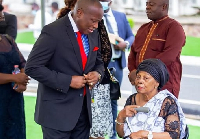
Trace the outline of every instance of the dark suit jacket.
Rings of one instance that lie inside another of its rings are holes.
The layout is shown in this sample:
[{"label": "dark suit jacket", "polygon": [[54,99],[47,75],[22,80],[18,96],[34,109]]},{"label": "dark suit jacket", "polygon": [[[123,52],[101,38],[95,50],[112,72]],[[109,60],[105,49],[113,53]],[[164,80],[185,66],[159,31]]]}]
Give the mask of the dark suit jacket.
[{"label": "dark suit jacket", "polygon": [[[118,30],[118,34],[122,39],[123,37],[124,41],[128,41],[130,45],[128,46],[131,46],[132,45],[134,40],[134,36],[131,29],[126,17],[127,16],[123,13],[112,10],[112,12],[114,16],[117,23]],[[121,67],[122,69],[126,67],[126,60],[125,53],[126,52],[122,51],[121,63]]]},{"label": "dark suit jacket", "polygon": [[[64,131],[68,131],[72,130],[75,126],[77,122],[81,112],[83,103],[83,92],[84,88],[78,89],[74,89],[70,87],[71,80],[73,75],[77,75],[81,76],[91,71],[98,71],[102,76],[104,69],[103,63],[101,57],[100,49],[96,51],[93,51],[94,47],[99,47],[100,43],[99,36],[97,30],[92,33],[88,35],[90,50],[86,65],[85,70],[83,71],[81,58],[79,46],[77,42],[76,37],[71,24],[67,15],[44,27],[29,56],[27,62],[25,69],[25,73],[40,82],[39,83],[37,94],[37,98],[35,114],[35,121],[42,126],[58,130]],[[86,84],[86,89],[87,105],[89,116],[90,124],[91,122],[91,97],[88,86]]]},{"label": "dark suit jacket", "polygon": [[7,34],[11,36],[12,38],[13,36],[14,41],[16,39],[17,35],[17,19],[15,15],[7,13],[4,12],[5,19],[7,26],[5,34]]}]

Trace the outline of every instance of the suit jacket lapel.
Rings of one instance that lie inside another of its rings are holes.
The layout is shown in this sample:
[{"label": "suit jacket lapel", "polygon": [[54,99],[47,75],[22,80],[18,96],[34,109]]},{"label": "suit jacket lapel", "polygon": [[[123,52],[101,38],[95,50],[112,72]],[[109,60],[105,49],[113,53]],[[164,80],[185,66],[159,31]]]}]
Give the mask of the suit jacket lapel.
[{"label": "suit jacket lapel", "polygon": [[119,20],[123,20],[119,18],[122,16],[117,15],[117,13],[116,12],[112,10],[112,12],[114,16],[117,23],[118,33],[118,34],[121,38],[123,36],[121,34],[123,30],[124,32],[122,25],[120,28],[121,23],[120,25],[121,21]]},{"label": "suit jacket lapel", "polygon": [[[71,43],[75,53],[79,66],[82,71],[83,69],[82,64],[82,60],[80,52],[80,48],[77,41],[75,34],[75,32],[74,32],[70,22],[68,16],[64,16],[66,17],[67,25],[66,31],[68,35],[70,40],[71,40]],[[76,62],[75,60],[74,62]]]}]

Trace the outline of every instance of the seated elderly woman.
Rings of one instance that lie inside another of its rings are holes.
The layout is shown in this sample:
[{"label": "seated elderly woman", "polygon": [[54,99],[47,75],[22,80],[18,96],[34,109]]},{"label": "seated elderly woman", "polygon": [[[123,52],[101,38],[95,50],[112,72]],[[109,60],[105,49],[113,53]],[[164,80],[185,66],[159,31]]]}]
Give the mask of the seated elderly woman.
[{"label": "seated elderly woman", "polygon": [[[162,61],[158,59],[146,59],[139,65],[137,69],[135,82],[135,86],[137,93],[130,96],[127,100],[124,108],[119,113],[117,118],[115,122],[117,123],[116,127],[118,135],[121,137],[133,139],[178,139],[187,138],[188,134],[187,126],[185,122],[185,118],[179,103],[174,95],[169,92],[168,90],[164,90],[160,91],[161,89],[169,79],[169,75],[166,67]],[[150,111],[146,112],[138,112],[135,110],[139,107],[148,107]]]}]

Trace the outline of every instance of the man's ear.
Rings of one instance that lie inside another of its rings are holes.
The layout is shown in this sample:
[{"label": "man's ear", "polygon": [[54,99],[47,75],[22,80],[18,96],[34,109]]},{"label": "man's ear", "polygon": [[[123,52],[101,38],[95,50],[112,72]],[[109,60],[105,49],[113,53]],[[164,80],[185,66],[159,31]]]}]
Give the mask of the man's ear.
[{"label": "man's ear", "polygon": [[83,15],[83,11],[80,7],[80,9],[77,9],[77,17],[79,17],[79,18]]},{"label": "man's ear", "polygon": [[163,7],[163,11],[168,10],[168,4],[164,4]]},{"label": "man's ear", "polygon": [[109,1],[111,2],[107,5],[110,7],[111,7],[112,1]]}]

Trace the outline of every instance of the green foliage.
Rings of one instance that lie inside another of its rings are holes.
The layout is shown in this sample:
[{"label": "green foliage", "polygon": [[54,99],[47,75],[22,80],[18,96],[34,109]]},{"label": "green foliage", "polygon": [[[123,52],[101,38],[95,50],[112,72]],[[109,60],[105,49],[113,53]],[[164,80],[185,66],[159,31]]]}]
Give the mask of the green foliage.
[{"label": "green foliage", "polygon": [[134,20],[131,18],[129,18],[127,19],[131,28],[132,30],[135,24]]},{"label": "green foliage", "polygon": [[42,131],[40,125],[36,124],[34,120],[35,105],[36,101],[36,97],[24,97],[25,103],[25,110],[26,126],[26,133],[27,139],[42,139]]},{"label": "green foliage", "polygon": [[200,38],[188,36],[186,38],[186,43],[182,50],[182,51],[181,55],[190,56],[200,56]]},{"label": "green foliage", "polygon": [[189,139],[199,139],[200,135],[200,131],[199,133],[200,130],[200,127],[196,126],[192,126],[190,125],[188,126],[189,128]]},{"label": "green foliage", "polygon": [[23,43],[34,44],[35,43],[35,39],[33,35],[33,32],[21,32],[17,34],[16,43]]}]

